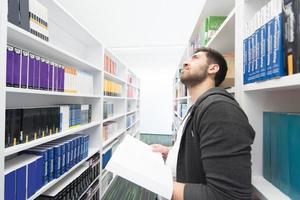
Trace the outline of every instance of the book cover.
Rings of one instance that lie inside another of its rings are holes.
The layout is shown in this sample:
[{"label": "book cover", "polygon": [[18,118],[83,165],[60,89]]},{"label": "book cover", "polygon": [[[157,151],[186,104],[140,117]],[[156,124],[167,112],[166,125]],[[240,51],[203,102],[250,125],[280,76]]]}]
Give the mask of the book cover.
[{"label": "book cover", "polygon": [[19,167],[21,168],[16,169],[16,200],[25,200],[26,198],[26,166],[22,166],[24,167]]},{"label": "book cover", "polygon": [[7,47],[7,56],[6,73],[6,86],[11,87],[13,86],[13,76],[14,60],[14,47],[13,47],[9,45]]},{"label": "book cover", "polygon": [[274,26],[273,5],[273,1],[270,1],[267,5],[267,19],[268,23],[267,24],[267,57],[266,74],[266,78],[269,79],[273,77],[273,57],[274,37],[273,39],[274,31]]},{"label": "book cover", "polygon": [[274,14],[275,16],[273,20],[274,22],[273,49],[272,76],[274,77],[278,77],[285,76],[287,73],[284,60],[284,55],[285,53],[283,39],[283,30],[282,11],[282,5],[280,0],[273,0],[275,5],[273,6],[275,7]]},{"label": "book cover", "polygon": [[34,72],[35,68],[35,55],[31,53],[29,53],[29,60],[28,75],[28,87],[29,89],[33,89],[34,85],[34,81],[36,80],[34,80],[35,70]]},{"label": "book cover", "polygon": [[20,15],[19,6],[19,0],[9,0],[8,3],[8,11],[7,20],[11,23],[17,26],[20,26],[20,18],[19,13]]},{"label": "book cover", "polygon": [[4,194],[4,198],[8,200],[11,199],[15,199],[16,189],[16,173],[15,171],[11,171],[11,172],[5,174],[5,178],[4,182],[5,186],[4,191],[5,189]]},{"label": "book cover", "polygon": [[23,50],[22,53],[21,71],[21,87],[23,88],[27,88],[28,82],[28,73],[29,57],[29,53],[27,51]]},{"label": "book cover", "polygon": [[262,81],[266,79],[266,66],[267,62],[266,58],[267,52],[267,23],[266,6],[263,6],[261,10],[261,24],[262,22],[260,29],[261,42],[260,45],[261,52],[260,61],[261,61],[260,65],[261,67],[260,72],[260,76],[259,80]]},{"label": "book cover", "polygon": [[17,48],[14,48],[14,56],[13,73],[13,87],[20,87],[20,78],[21,70],[20,72],[21,66],[21,49]]},{"label": "book cover", "polygon": [[40,67],[41,63],[40,62],[40,58],[39,56],[35,56],[34,72],[34,84],[33,88],[36,89],[40,89],[40,84],[39,86],[40,80]]},{"label": "book cover", "polygon": [[264,178],[270,182],[271,182],[271,140],[270,125],[271,127],[270,121],[270,117],[272,113],[268,112],[264,112],[263,115],[263,174]]}]

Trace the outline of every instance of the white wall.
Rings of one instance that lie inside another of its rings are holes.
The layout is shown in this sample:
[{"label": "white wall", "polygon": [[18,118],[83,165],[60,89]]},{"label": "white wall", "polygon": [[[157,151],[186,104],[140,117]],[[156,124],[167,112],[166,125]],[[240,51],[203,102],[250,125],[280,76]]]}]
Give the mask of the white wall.
[{"label": "white wall", "polygon": [[173,80],[176,69],[183,52],[184,47],[168,47],[163,48],[130,49],[117,49],[113,50],[119,57],[125,63],[141,78],[141,124],[141,133],[164,133],[171,134],[172,132],[171,127],[173,119],[172,115],[173,97]]}]

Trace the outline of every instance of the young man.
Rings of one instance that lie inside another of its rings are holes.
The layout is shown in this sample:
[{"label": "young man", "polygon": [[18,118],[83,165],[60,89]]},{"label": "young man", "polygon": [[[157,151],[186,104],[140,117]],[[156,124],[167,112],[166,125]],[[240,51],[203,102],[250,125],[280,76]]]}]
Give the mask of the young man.
[{"label": "young man", "polygon": [[194,104],[189,110],[178,133],[177,140],[172,149],[159,145],[153,145],[153,151],[160,152],[167,159],[167,163],[172,169],[174,178],[175,179],[172,200],[251,200],[251,145],[253,142],[255,133],[248,121],[247,117],[233,97],[223,89],[217,88],[225,78],[227,70],[227,65],[223,56],[215,50],[207,48],[199,48],[190,59],[185,62],[183,68],[180,79],[182,83],[186,85],[192,100]]}]

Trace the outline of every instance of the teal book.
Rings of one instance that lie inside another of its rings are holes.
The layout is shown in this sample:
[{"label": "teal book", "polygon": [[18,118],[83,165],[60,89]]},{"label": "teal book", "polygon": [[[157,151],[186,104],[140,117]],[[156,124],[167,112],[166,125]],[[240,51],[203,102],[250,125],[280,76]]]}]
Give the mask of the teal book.
[{"label": "teal book", "polygon": [[271,113],[269,112],[264,112],[263,115],[263,175],[266,180],[270,181],[271,177],[271,160],[270,139],[271,139],[270,134],[270,117]]},{"label": "teal book", "polygon": [[287,195],[289,194],[289,188],[290,184],[289,179],[290,175],[289,168],[289,162],[290,164],[289,157],[289,142],[288,144],[289,132],[288,126],[289,114],[287,113],[281,113],[280,116],[280,125],[278,142],[279,148],[278,147],[279,157],[278,161],[279,165],[278,167],[279,171],[279,189]]},{"label": "teal book", "polygon": [[278,188],[279,188],[280,184],[279,183],[279,173],[281,169],[279,169],[280,162],[279,159],[280,150],[279,152],[280,143],[279,139],[280,129],[280,113],[271,113],[270,122],[270,139],[271,143],[270,147],[271,155],[271,179],[272,184]]},{"label": "teal book", "polygon": [[290,159],[289,157],[290,163],[290,167],[289,165],[290,173],[290,195],[291,199],[296,200],[300,199],[300,159],[299,155],[300,151],[300,133],[299,129],[300,125],[300,115],[295,114],[291,114],[290,116],[289,114],[289,122],[288,126],[289,134],[289,151]]}]

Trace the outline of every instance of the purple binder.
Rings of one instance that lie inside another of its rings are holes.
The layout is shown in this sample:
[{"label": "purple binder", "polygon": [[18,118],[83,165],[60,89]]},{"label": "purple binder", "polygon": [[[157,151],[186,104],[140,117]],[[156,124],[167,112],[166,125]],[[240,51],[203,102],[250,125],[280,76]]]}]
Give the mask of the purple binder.
[{"label": "purple binder", "polygon": [[14,56],[13,73],[13,87],[20,87],[20,75],[21,71],[20,73],[21,63],[21,49],[15,48],[14,49]]},{"label": "purple binder", "polygon": [[53,79],[54,66],[54,62],[50,62],[49,69],[49,89],[51,92],[54,88],[53,83],[54,82]]},{"label": "purple binder", "polygon": [[38,56],[35,57],[34,72],[34,86],[33,84],[34,89],[39,89],[40,85],[39,86],[40,80],[39,81],[40,76],[39,78],[40,72],[40,57]]},{"label": "purple binder", "polygon": [[49,80],[50,82],[49,78],[49,74],[50,72],[49,71],[50,67],[50,63],[49,60],[46,60],[46,76],[45,74],[46,80],[45,82],[46,86],[46,90],[49,90]]},{"label": "purple binder", "polygon": [[28,77],[28,88],[33,89],[34,85],[34,78],[35,70],[34,72],[35,66],[35,55],[31,53],[29,55],[29,62]]},{"label": "purple binder", "polygon": [[46,85],[45,83],[46,79],[45,74],[46,76],[46,72],[45,59],[43,58],[41,58],[40,62],[40,66],[39,81],[40,79],[39,83],[40,89],[44,90],[46,89]]},{"label": "purple binder", "polygon": [[54,63],[54,91],[58,91],[58,73],[59,69],[58,68],[58,64]]},{"label": "purple binder", "polygon": [[64,92],[64,85],[65,79],[64,81],[65,75],[65,71],[63,66],[62,67],[61,81],[61,91]]},{"label": "purple binder", "polygon": [[22,53],[21,71],[21,87],[23,88],[27,88],[28,72],[29,57],[29,53],[28,52],[23,50]]},{"label": "purple binder", "polygon": [[62,67],[60,64],[58,67],[58,82],[57,87],[58,91],[62,92],[62,86],[61,88],[62,80]]},{"label": "purple binder", "polygon": [[7,57],[6,74],[6,84],[8,87],[12,87],[13,83],[13,72],[14,56],[14,49],[13,47],[8,45],[7,48]]}]

